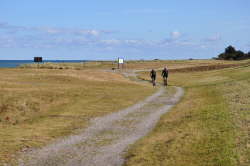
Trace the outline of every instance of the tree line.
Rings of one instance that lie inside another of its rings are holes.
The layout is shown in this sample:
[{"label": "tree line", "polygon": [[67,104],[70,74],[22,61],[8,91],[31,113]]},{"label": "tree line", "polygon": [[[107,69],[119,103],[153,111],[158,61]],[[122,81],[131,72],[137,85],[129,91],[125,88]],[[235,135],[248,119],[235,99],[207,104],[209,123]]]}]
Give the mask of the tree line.
[{"label": "tree line", "polygon": [[219,54],[217,59],[224,60],[241,60],[250,59],[250,52],[246,53],[243,52],[239,50],[237,50],[232,46],[231,45],[227,47],[223,53]]}]

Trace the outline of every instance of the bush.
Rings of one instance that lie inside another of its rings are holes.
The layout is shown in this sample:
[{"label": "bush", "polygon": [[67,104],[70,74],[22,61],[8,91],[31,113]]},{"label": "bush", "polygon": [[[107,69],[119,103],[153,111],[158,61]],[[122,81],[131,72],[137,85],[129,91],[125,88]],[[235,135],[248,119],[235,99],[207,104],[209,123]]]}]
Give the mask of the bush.
[{"label": "bush", "polygon": [[240,60],[249,59],[250,57],[250,52],[247,54],[246,54],[243,52],[239,50],[238,51],[232,46],[228,46],[225,50],[225,52],[218,55],[218,59],[225,60]]}]

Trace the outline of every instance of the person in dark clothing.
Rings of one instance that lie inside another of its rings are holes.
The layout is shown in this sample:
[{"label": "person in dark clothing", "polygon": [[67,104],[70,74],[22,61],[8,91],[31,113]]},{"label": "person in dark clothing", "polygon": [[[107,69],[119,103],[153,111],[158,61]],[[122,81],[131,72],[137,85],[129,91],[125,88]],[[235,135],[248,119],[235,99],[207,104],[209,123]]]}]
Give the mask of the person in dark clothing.
[{"label": "person in dark clothing", "polygon": [[156,78],[156,72],[153,68],[150,73],[150,75],[152,82],[153,86],[157,85],[156,84],[155,82]]},{"label": "person in dark clothing", "polygon": [[168,70],[166,66],[162,71],[162,74],[161,74],[163,78],[164,84],[164,86],[167,86],[168,84],[167,80],[168,76]]}]

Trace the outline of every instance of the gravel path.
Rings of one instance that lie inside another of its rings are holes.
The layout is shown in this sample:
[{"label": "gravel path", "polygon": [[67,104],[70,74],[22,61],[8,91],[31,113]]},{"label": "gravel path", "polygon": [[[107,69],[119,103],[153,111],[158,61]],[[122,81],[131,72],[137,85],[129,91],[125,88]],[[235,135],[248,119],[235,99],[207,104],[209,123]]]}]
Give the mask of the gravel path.
[{"label": "gravel path", "polygon": [[19,161],[19,166],[94,166],[117,166],[122,165],[124,161],[123,156],[129,146],[139,139],[147,134],[155,125],[163,113],[164,115],[171,107],[177,103],[183,94],[182,88],[176,87],[175,95],[170,97],[165,88],[161,88],[154,94],[143,101],[136,104],[128,108],[115,113],[110,114],[103,117],[92,119],[90,126],[78,135],[75,135],[61,139],[54,143],[43,148],[31,151],[24,154]]}]

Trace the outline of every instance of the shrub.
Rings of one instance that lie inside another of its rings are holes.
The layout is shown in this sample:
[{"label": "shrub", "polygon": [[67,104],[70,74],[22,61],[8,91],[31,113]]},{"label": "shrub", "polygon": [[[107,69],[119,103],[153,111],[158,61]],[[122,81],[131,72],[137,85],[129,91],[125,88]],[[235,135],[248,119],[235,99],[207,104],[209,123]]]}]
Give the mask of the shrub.
[{"label": "shrub", "polygon": [[228,46],[225,50],[225,52],[218,55],[218,59],[225,60],[240,60],[249,59],[250,57],[250,52],[247,54],[246,54],[243,52],[239,50],[238,51],[232,46]]}]

